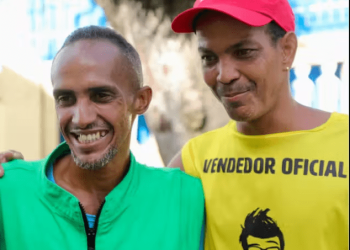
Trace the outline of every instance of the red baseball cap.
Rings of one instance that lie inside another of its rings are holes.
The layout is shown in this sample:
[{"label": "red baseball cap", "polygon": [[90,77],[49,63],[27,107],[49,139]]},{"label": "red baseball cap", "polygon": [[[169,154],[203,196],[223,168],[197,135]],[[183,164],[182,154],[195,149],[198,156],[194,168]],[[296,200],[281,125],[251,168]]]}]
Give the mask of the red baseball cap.
[{"label": "red baseball cap", "polygon": [[176,16],[172,23],[172,28],[175,33],[189,33],[194,32],[193,26],[193,22],[196,16],[203,10],[212,10],[224,13],[248,25],[257,27],[265,25],[272,21],[274,21],[282,28],[286,31],[295,31],[295,20],[293,12],[288,0],[197,0],[194,4],[193,8],[188,9]]}]

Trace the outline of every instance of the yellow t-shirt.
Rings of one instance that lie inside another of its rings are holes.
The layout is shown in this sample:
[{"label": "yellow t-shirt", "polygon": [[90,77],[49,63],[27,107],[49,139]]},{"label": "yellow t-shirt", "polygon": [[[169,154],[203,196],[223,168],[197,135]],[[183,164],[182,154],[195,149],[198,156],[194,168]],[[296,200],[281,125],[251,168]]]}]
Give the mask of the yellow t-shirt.
[{"label": "yellow t-shirt", "polygon": [[232,121],[222,128],[208,132],[189,141],[182,149],[182,159],[186,173],[202,179],[206,202],[206,229],[205,250],[232,250],[247,249],[256,250],[270,247],[274,250],[348,250],[348,223],[349,127],[349,117],[343,114],[333,113],[328,121],[319,127],[310,130],[281,133],[267,135],[249,136],[239,133],[236,128],[236,123]]}]

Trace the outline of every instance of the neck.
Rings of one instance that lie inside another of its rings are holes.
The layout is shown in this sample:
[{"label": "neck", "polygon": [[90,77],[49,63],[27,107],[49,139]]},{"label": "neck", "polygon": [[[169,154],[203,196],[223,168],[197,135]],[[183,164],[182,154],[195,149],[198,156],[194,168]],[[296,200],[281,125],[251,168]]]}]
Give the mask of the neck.
[{"label": "neck", "polygon": [[111,162],[101,169],[97,170],[89,170],[83,169],[75,164],[72,156],[68,155],[57,161],[54,165],[54,175],[56,183],[63,188],[77,197],[84,206],[88,213],[94,214],[109,192],[110,192],[122,181],[129,169],[130,161],[130,152],[128,148],[119,150],[117,154]]},{"label": "neck", "polygon": [[288,88],[282,90],[279,95],[279,99],[273,104],[273,108],[263,115],[256,119],[249,121],[237,121],[237,131],[246,135],[262,135],[279,133],[302,130],[311,129],[320,125],[326,121],[330,116],[324,112],[309,108],[298,103],[293,99],[288,84]]},{"label": "neck", "polygon": [[264,116],[252,121],[246,122],[237,122],[237,130],[241,133],[247,135],[261,135],[277,133],[291,131],[293,126],[293,122],[291,116],[294,111],[295,110],[291,110],[292,112],[285,112],[290,115],[289,118],[286,114],[280,113],[272,114],[272,112],[264,115]]},{"label": "neck", "polygon": [[257,119],[251,121],[243,122],[237,122],[237,130],[241,133],[247,135],[262,135],[295,131],[312,129],[323,124],[329,119],[330,115],[329,113],[318,110],[313,109],[302,105],[298,103],[293,99],[291,95],[285,95],[280,98],[279,102],[275,104],[273,109]]}]

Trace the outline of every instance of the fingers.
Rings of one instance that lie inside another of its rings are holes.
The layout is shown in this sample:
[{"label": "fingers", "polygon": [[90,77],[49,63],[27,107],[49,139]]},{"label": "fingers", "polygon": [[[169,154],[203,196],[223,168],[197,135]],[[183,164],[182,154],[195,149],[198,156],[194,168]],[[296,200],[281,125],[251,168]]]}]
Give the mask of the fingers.
[{"label": "fingers", "polygon": [[19,152],[13,150],[9,150],[2,153],[0,153],[0,176],[1,178],[4,174],[4,170],[2,166],[1,167],[1,163],[5,163],[14,159],[24,159],[23,155]]},{"label": "fingers", "polygon": [[10,150],[6,151],[2,153],[0,153],[0,164],[3,163],[10,161],[14,159],[24,159],[23,155],[21,153],[14,150]]},{"label": "fingers", "polygon": [[4,163],[9,161],[9,160],[13,159],[14,153],[11,151],[7,151],[0,154],[0,163]]},{"label": "fingers", "polygon": [[9,160],[18,159],[24,159],[24,155],[23,157],[22,153],[19,152],[14,150],[8,150],[13,153],[13,157]]}]

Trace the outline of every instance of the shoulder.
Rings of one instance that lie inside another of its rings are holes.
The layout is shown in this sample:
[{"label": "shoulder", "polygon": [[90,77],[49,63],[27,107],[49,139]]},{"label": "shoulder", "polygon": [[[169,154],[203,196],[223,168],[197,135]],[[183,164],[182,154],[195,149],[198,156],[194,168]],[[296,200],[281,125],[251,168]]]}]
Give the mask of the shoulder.
[{"label": "shoulder", "polygon": [[299,130],[308,130],[312,132],[331,133],[336,133],[348,131],[349,119],[348,115],[335,112],[330,113],[330,112],[325,111],[304,106],[301,106],[299,115],[295,120],[299,122],[300,128]]},{"label": "shoulder", "polygon": [[201,163],[202,158],[218,150],[222,144],[223,146],[229,137],[232,142],[233,139],[235,122],[231,120],[228,124],[220,128],[206,132],[198,136],[191,139],[182,147],[181,152],[181,160],[184,171],[190,175],[196,177],[200,177],[199,170]]},{"label": "shoulder", "polygon": [[139,164],[141,175],[153,178],[165,183],[173,181],[180,181],[183,183],[188,183],[193,184],[199,182],[200,182],[198,178],[193,177],[185,173],[178,168],[170,168],[164,167],[160,168],[152,167],[141,164]]},{"label": "shoulder", "polygon": [[222,127],[202,134],[189,140],[181,149],[182,159],[183,164],[184,161],[197,158],[203,155],[205,155],[213,150],[216,151],[229,137],[231,141],[234,140],[234,129],[235,123],[232,119],[229,123]]},{"label": "shoulder", "polygon": [[152,183],[156,184],[158,188],[161,187],[165,188],[169,188],[169,190],[184,190],[189,193],[186,195],[192,195],[190,194],[196,195],[203,196],[203,190],[202,185],[200,179],[189,175],[185,173],[178,168],[159,168],[151,167],[139,164],[140,171],[140,175],[145,179],[147,179],[148,187]]},{"label": "shoulder", "polygon": [[229,133],[233,132],[233,130],[231,128],[235,123],[232,119],[229,123],[222,127],[206,132],[191,139],[186,143],[189,144],[193,144],[206,145],[210,142],[211,143],[216,140],[217,140],[221,141],[223,137],[224,138],[227,137]]},{"label": "shoulder", "polygon": [[192,227],[200,229],[203,221],[205,206],[204,194],[201,182],[198,178],[190,176],[179,169],[169,168],[155,168],[142,165],[143,169],[140,173],[140,177],[141,181],[139,190],[142,190],[142,197],[148,197],[148,203],[151,196],[155,203],[161,200],[162,205],[159,205],[175,216],[180,215],[179,220]]},{"label": "shoulder", "polygon": [[38,167],[42,165],[44,160],[33,161],[29,161],[18,159],[20,160],[13,160],[9,162],[5,163],[2,164],[3,167],[6,172],[6,173],[17,172],[28,172],[37,171]]},{"label": "shoulder", "polygon": [[339,122],[345,125],[348,125],[349,123],[349,115],[340,113],[333,113],[332,115],[332,119],[335,121]]},{"label": "shoulder", "polygon": [[45,160],[33,161],[17,160],[13,160],[13,161],[5,163],[2,164],[5,174],[1,179],[0,177],[0,185],[3,183],[14,183],[20,181],[30,180],[33,179],[32,176],[38,174],[42,168],[39,166],[43,166]]},{"label": "shoulder", "polygon": [[337,113],[332,113],[331,116],[328,121],[324,124],[326,129],[332,133],[341,134],[346,135],[344,134],[349,134],[349,116],[345,114]]}]

